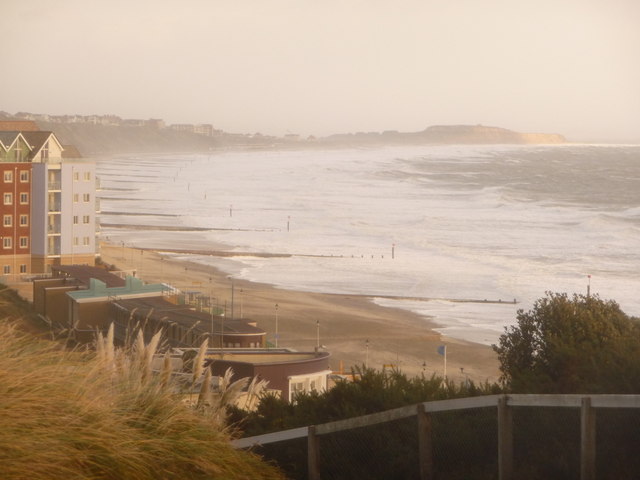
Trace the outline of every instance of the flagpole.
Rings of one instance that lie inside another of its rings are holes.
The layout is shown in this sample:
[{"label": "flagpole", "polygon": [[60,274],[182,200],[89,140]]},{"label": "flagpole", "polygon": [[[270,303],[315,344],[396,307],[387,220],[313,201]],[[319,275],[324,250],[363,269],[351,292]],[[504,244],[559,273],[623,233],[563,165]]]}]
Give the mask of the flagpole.
[{"label": "flagpole", "polygon": [[448,346],[444,345],[444,378],[446,382],[447,376],[447,347]]},{"label": "flagpole", "polygon": [[447,374],[447,346],[445,345],[440,345],[437,349],[438,354],[443,356],[444,358],[444,363],[443,376],[444,380],[446,380]]}]

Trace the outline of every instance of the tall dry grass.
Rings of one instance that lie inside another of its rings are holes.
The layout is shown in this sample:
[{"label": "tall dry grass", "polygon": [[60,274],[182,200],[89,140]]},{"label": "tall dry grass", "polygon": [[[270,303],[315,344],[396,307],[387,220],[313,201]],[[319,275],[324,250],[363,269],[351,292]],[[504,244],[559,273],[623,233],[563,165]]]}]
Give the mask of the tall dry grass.
[{"label": "tall dry grass", "polygon": [[176,388],[167,361],[160,374],[151,371],[151,360],[159,342],[159,336],[146,345],[140,335],[129,350],[113,348],[113,332],[97,339],[95,352],[67,352],[57,343],[39,340],[18,331],[14,324],[0,321],[0,479],[211,479],[283,479],[277,470],[252,454],[232,449],[229,445],[229,435],[224,426],[224,417],[211,399],[208,378],[201,381],[201,395],[197,409],[176,399]]}]

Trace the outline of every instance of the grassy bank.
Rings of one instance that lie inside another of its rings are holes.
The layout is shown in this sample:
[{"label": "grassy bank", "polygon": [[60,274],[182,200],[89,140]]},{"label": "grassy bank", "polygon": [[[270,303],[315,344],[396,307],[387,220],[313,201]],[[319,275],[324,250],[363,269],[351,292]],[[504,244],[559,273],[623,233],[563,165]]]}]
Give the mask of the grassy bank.
[{"label": "grassy bank", "polygon": [[[171,479],[280,479],[282,474],[256,456],[229,447],[230,437],[219,410],[186,405],[176,398],[176,387],[167,382],[167,376],[150,374],[150,358],[156,347],[139,342],[129,350],[115,350],[109,347],[109,340],[104,340],[97,352],[67,351],[59,343],[37,338],[21,329],[16,320],[5,319],[0,321],[0,475],[4,479]],[[2,297],[2,312],[21,312],[21,307]]]}]

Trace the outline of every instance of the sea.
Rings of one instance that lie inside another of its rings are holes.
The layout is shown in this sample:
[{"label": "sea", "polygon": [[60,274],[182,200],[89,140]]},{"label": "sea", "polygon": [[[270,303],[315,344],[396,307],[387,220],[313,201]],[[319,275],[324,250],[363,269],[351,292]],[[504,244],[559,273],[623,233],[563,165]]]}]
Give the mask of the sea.
[{"label": "sea", "polygon": [[[640,145],[563,144],[546,146],[486,145],[398,146],[342,149],[224,150],[201,154],[121,155],[97,160],[101,187],[101,235],[104,240],[137,248],[156,248],[177,259],[186,259],[221,269],[230,276],[296,290],[369,296],[376,304],[415,312],[435,323],[438,331],[447,336],[489,345],[496,343],[506,327],[516,324],[518,310],[528,310],[547,292],[588,293],[616,301],[627,314],[640,317]],[[169,253],[173,249],[198,251],[221,250],[237,253],[234,257]]]}]

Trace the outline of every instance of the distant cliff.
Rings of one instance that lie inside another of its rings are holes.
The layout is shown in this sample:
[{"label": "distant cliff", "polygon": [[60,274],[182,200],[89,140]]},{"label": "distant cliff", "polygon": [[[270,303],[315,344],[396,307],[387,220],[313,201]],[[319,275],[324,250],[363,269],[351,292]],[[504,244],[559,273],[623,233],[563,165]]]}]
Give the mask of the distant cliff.
[{"label": "distant cliff", "polygon": [[205,152],[220,148],[311,148],[371,145],[428,144],[558,144],[567,141],[561,134],[521,133],[498,127],[459,125],[431,126],[420,132],[400,132],[394,131],[340,134],[320,138],[310,137],[304,140],[296,136],[276,137],[257,134],[253,135],[234,134],[219,132],[212,136],[149,126],[99,125],[84,123],[61,123],[38,121],[39,128],[53,131],[64,144],[76,146],[84,156],[105,155],[121,153],[198,152]]},{"label": "distant cliff", "polygon": [[334,135],[326,138],[325,141],[339,143],[421,144],[558,144],[565,143],[566,139],[561,134],[529,133],[522,133],[502,128],[477,125],[439,125],[429,127],[421,132],[408,132],[388,131],[380,133],[376,132]]}]

